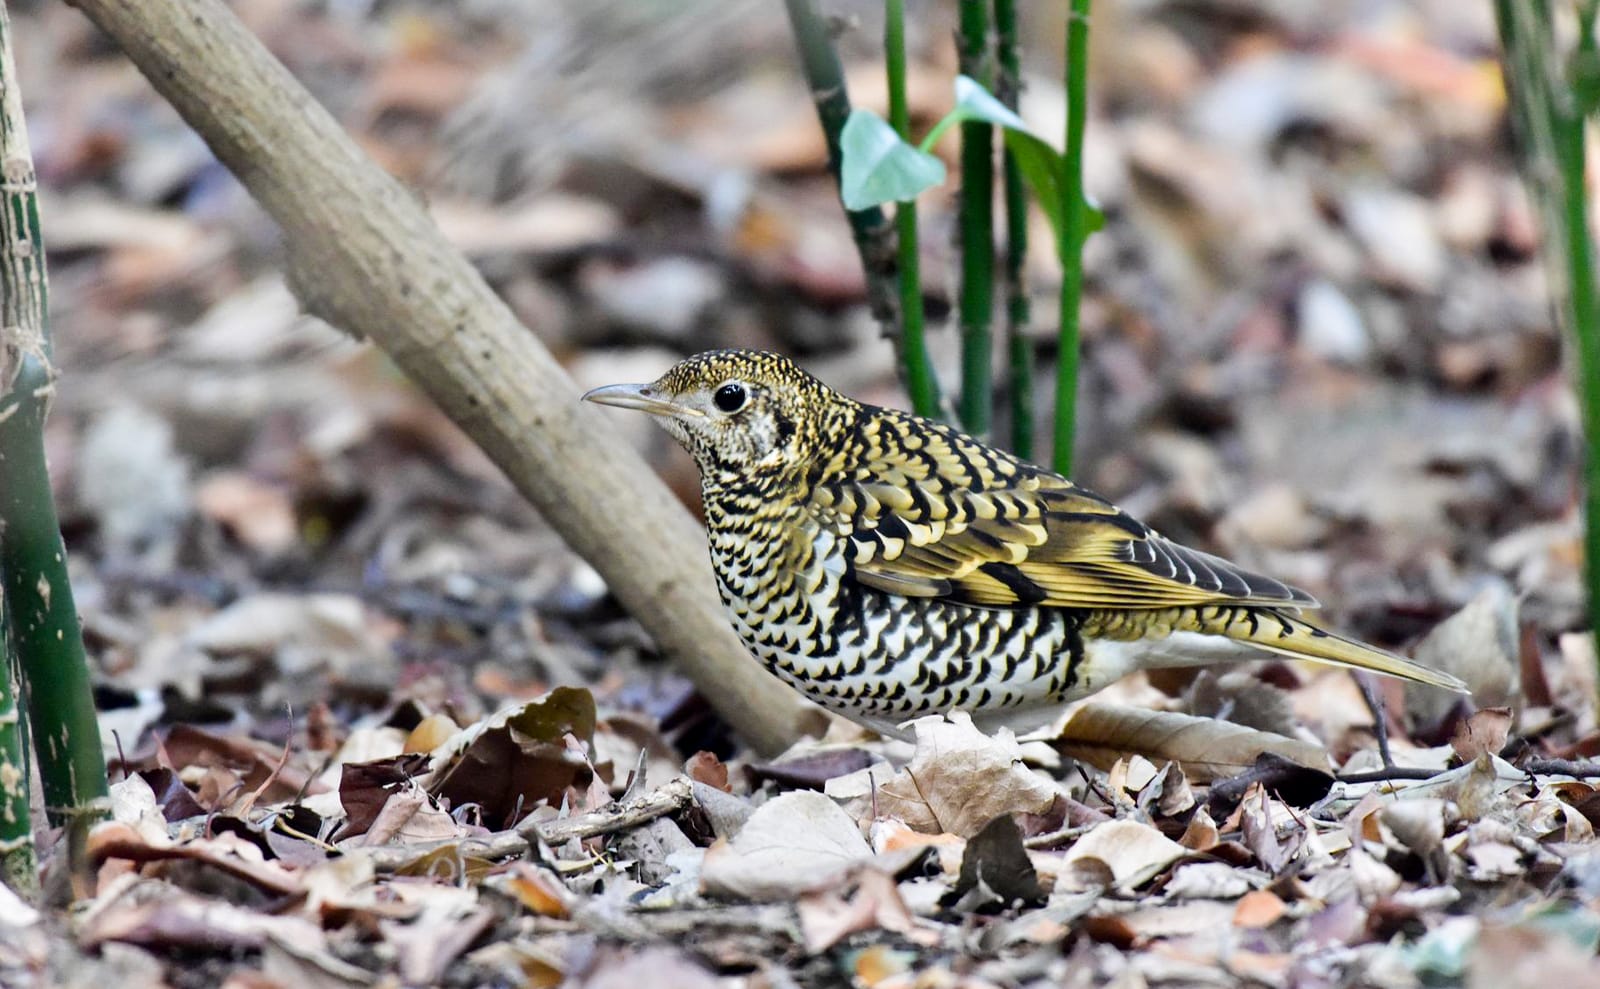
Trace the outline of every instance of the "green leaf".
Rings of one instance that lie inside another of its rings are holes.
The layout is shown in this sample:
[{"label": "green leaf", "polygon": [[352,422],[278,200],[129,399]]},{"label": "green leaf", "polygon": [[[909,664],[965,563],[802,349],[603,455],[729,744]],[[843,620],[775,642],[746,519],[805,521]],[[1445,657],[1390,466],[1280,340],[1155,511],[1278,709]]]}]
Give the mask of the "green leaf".
[{"label": "green leaf", "polygon": [[959,75],[955,83],[956,109],[964,112],[967,119],[979,119],[1017,131],[1030,132],[1028,126],[1016,112],[1007,107],[980,83],[968,76]]},{"label": "green leaf", "polygon": [[858,108],[852,110],[841,133],[841,195],[846,209],[861,210],[886,203],[913,200],[919,193],[944,182],[946,169],[940,160],[905,142],[888,123],[871,111]]},{"label": "green leaf", "polygon": [[1020,174],[1050,221],[1058,243],[1063,240],[1066,221],[1065,194],[1062,185],[1064,169],[1063,157],[1041,139],[1031,133],[1008,128],[1004,132],[1005,143],[1017,164]]},{"label": "green leaf", "polygon": [[1010,131],[1031,134],[1022,118],[1008,108],[976,81],[965,75],[956,78],[955,89],[956,105],[929,132],[919,146],[920,151],[929,152],[952,126],[965,121],[983,121],[1003,127]]},{"label": "green leaf", "polygon": [[[925,150],[932,146],[947,129],[965,120],[982,120],[1004,129],[1006,148],[1016,160],[1016,167],[1050,222],[1058,244],[1066,234],[1067,218],[1066,196],[1061,188],[1062,171],[1066,170],[1066,163],[1059,152],[1031,129],[1023,119],[970,75],[956,75],[955,80],[955,108],[931,130],[922,145]],[[1082,206],[1085,217],[1085,234],[1092,234],[1106,225],[1106,215],[1086,199]]]},{"label": "green leaf", "polygon": [[[934,127],[922,144],[924,150],[928,150],[951,125],[968,120],[982,120],[1001,127],[1007,147],[1018,164],[1019,172],[1050,221],[1059,245],[1063,240],[1066,226],[1066,204],[1062,183],[1065,158],[1042,138],[1031,130],[1024,120],[974,79],[961,74],[955,81],[956,107]],[[1086,201],[1081,205],[1085,212],[1085,234],[1104,228],[1105,216],[1093,203]]]},{"label": "green leaf", "polygon": [[1087,222],[1085,228],[1085,234],[1094,233],[1104,229],[1106,222],[1106,216],[1093,199],[1086,196],[1084,202]]}]

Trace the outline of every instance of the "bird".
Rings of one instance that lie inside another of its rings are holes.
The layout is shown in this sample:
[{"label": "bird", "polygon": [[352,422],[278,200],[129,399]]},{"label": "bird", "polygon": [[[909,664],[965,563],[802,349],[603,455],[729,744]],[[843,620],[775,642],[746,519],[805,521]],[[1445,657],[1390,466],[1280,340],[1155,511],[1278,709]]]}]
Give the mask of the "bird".
[{"label": "bird", "polygon": [[776,353],[731,349],[688,356],[649,384],[613,384],[586,392],[587,402],[646,412],[689,452],[698,466],[712,569],[725,612],[748,650],[775,675],[822,707],[891,737],[910,738],[913,719],[964,710],[980,730],[1025,733],[1047,726],[1068,705],[1137,670],[1210,665],[1279,655],[1372,672],[1464,693],[1460,679],[1315,625],[1300,614],[1319,603],[1307,592],[1164,537],[1095,492],[939,421],[852,400]]}]

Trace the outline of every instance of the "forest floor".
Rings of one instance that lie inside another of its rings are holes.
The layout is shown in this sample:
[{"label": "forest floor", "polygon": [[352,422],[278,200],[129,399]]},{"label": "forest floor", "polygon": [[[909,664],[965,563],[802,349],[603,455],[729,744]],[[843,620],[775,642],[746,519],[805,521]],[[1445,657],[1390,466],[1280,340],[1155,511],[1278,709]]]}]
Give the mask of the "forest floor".
[{"label": "forest floor", "polygon": [[[915,743],[881,741],[844,722],[772,759],[750,754],[485,457],[372,347],[298,313],[273,225],[131,66],[65,4],[11,4],[43,206],[61,387],[47,438],[112,768],[115,819],[96,830],[75,872],[53,832],[40,833],[50,905],[36,910],[0,890],[0,984],[8,986],[920,986],[1535,986],[1600,984],[1600,792],[1582,762],[1600,753],[1593,638],[1583,631],[1576,411],[1551,313],[1535,215],[1515,172],[1488,0],[1296,4],[1265,0],[1096,3],[1087,183],[1109,220],[1088,246],[1079,478],[1165,533],[1311,590],[1330,624],[1456,673],[1476,702],[1281,662],[1129,680],[1101,694],[1046,739],[986,738],[959,719],[919,722]],[[783,350],[842,392],[901,405],[889,346],[877,335],[782,11],[776,3],[464,0],[443,3],[251,1],[235,9],[384,166],[417,190],[447,232],[583,386],[652,379],[679,356],[722,345]],[[953,386],[954,223],[948,189],[923,197],[923,260],[936,360]],[[953,3],[912,25],[911,107],[924,128],[951,103]],[[1025,116],[1052,135],[1062,116],[1060,20],[1028,4]],[[852,0],[841,43],[858,103],[883,104],[877,3]],[[1030,257],[1042,400],[1051,392],[1055,268],[1042,249]],[[618,415],[688,506],[698,509],[694,467],[658,430]]]}]

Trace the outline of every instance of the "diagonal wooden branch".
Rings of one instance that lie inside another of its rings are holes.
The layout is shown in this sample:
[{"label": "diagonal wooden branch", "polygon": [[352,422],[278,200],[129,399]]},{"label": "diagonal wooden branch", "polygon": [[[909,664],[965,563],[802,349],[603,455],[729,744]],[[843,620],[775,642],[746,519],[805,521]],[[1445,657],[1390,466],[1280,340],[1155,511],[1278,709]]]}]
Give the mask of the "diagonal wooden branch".
[{"label": "diagonal wooden branch", "polygon": [[117,43],[283,228],[301,300],[335,325],[373,340],[478,443],[571,545],[598,569],[618,597],[749,744],[768,753],[798,737],[816,714],[748,657],[720,611],[698,526],[598,409],[585,408],[561,367],[442,235],[410,193],[368,159],[337,123],[219,0],[69,0]]}]

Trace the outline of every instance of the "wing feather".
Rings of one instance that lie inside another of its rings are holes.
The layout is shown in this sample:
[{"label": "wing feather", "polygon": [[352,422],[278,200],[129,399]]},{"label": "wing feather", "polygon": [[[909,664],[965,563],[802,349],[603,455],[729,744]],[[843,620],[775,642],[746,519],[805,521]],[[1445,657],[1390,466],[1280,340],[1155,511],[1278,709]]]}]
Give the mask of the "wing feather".
[{"label": "wing feather", "polygon": [[813,494],[813,505],[848,542],[854,578],[871,587],[908,596],[941,597],[987,607],[1158,608],[1212,604],[1242,604],[1313,608],[1317,602],[1304,592],[1216,557],[1172,542],[1088,490],[939,425],[885,410],[870,419],[851,463],[833,463],[821,476],[837,479]]}]

